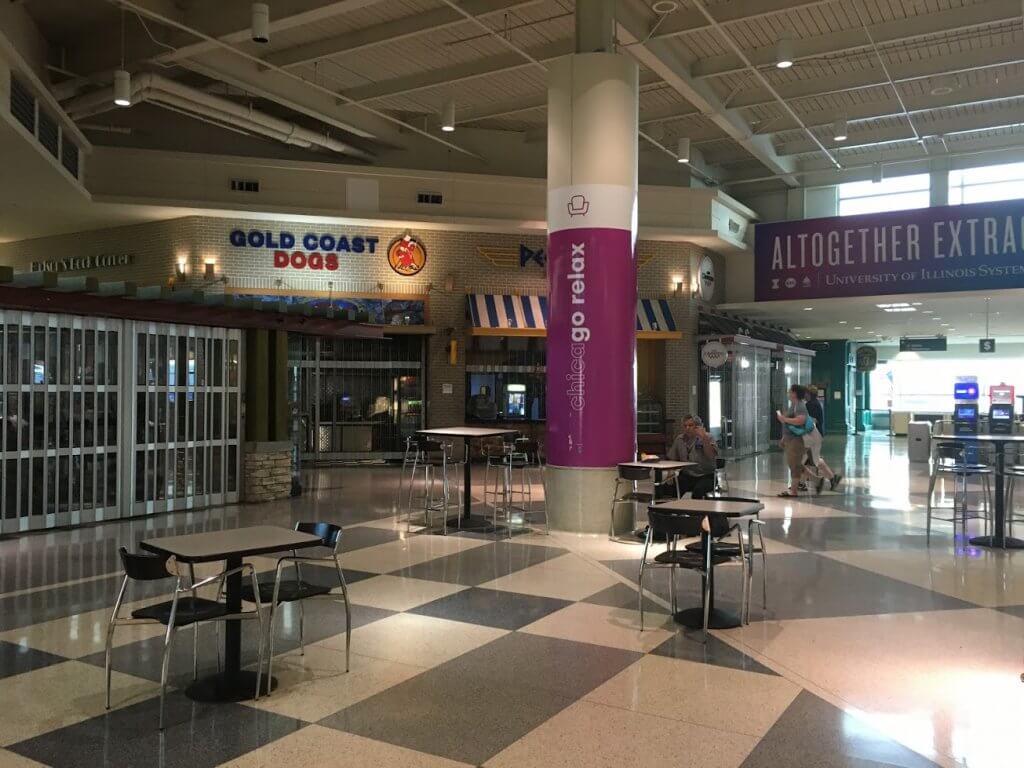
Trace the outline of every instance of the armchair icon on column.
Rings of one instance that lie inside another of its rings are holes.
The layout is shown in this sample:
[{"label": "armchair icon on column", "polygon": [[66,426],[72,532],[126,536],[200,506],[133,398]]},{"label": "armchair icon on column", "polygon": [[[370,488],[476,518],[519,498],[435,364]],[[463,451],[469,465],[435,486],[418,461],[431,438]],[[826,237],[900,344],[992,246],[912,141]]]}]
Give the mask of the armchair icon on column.
[{"label": "armchair icon on column", "polygon": [[589,210],[589,202],[583,194],[572,195],[567,204],[567,209],[570,216],[585,216]]}]

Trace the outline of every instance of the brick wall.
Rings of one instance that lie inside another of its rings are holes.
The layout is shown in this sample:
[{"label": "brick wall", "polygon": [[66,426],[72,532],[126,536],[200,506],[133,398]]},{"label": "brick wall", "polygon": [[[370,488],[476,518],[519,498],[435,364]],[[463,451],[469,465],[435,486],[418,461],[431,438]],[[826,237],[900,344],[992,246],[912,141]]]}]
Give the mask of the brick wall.
[{"label": "brick wall", "polygon": [[[388,228],[193,216],[159,222],[0,244],[0,263],[27,271],[30,261],[126,252],[136,258],[131,266],[90,272],[102,280],[132,280],[141,285],[166,283],[174,278],[175,266],[182,258],[187,264],[186,284],[210,291],[224,290],[224,283],[207,284],[202,277],[204,262],[214,260],[219,275],[227,276],[227,290],[327,292],[367,295],[427,295],[428,323],[437,328],[429,343],[427,408],[430,426],[462,422],[464,411],[466,328],[466,294],[473,292],[543,294],[547,291],[545,270],[536,264],[499,268],[478,252],[479,247],[517,251],[521,242],[534,250],[545,247],[544,237],[410,228],[428,252],[425,268],[415,277],[404,278],[392,272],[385,257],[388,244],[406,231]],[[695,409],[697,301],[689,297],[691,280],[704,249],[689,243],[642,240],[638,245],[638,293],[643,298],[667,298],[684,339],[666,342],[665,371],[666,418],[674,420]],[[229,245],[229,234],[233,229],[292,232],[298,237],[307,232],[379,237],[376,254],[341,255],[341,267],[334,272],[274,268],[272,249],[235,248]],[[448,364],[448,342],[454,338],[459,346],[458,365]],[[715,301],[724,295],[724,279],[717,280]],[[725,270],[721,259],[714,256],[719,275]],[[674,280],[682,279],[682,291],[674,293]],[[442,394],[444,383],[453,386],[451,395]]]}]

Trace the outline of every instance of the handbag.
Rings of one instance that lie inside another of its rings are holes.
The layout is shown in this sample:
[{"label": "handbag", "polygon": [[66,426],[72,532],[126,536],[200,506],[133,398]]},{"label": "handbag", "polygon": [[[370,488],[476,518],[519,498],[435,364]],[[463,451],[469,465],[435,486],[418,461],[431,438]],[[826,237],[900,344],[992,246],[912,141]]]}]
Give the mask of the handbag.
[{"label": "handbag", "polygon": [[815,428],[815,420],[808,414],[804,425],[798,425],[786,424],[787,428],[792,435],[800,437],[813,432]]}]

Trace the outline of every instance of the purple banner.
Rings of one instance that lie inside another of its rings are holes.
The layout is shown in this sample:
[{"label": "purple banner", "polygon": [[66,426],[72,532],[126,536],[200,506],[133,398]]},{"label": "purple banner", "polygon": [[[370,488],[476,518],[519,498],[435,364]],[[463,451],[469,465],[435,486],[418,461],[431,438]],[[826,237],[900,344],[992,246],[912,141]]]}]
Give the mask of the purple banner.
[{"label": "purple banner", "polygon": [[1024,287],[1024,200],[1010,201],[760,224],[755,227],[755,300],[761,301],[1011,288]]},{"label": "purple banner", "polygon": [[548,246],[549,316],[547,335],[547,449],[549,464],[566,467],[612,467],[621,462],[634,460],[636,443],[635,380],[636,266],[631,231],[607,228],[577,228],[550,233]]}]

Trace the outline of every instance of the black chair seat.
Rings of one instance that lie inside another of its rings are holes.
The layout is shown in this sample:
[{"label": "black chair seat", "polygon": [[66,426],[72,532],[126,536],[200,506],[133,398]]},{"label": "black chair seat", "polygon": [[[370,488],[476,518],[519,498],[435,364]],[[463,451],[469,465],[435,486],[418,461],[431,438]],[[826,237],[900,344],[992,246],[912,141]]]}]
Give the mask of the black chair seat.
[{"label": "black chair seat", "polygon": [[[687,569],[698,570],[704,568],[704,560],[703,555],[689,551],[683,550],[678,550],[674,551],[666,551],[659,554],[654,558],[654,562],[665,565],[673,565]],[[712,554],[713,565],[719,565],[729,562],[731,558],[717,554]]]},{"label": "black chair seat", "polygon": [[634,501],[642,503],[651,503],[654,499],[653,494],[644,492],[630,492],[616,498],[615,501],[617,502]]},{"label": "black chair seat", "polygon": [[[718,554],[729,557],[738,557],[740,553],[738,544],[727,542],[714,542],[713,551]],[[697,553],[703,553],[703,547],[702,542],[698,541],[685,545],[686,550]],[[745,548],[743,553],[748,554],[752,553],[757,554],[761,553],[761,548],[753,544],[751,548]]]},{"label": "black chair seat", "polygon": [[993,474],[993,469],[987,465],[975,464],[966,464],[958,463],[950,465],[938,465],[937,471],[956,474],[979,475]]},{"label": "black chair seat", "polygon": [[[297,601],[312,597],[330,594],[332,586],[319,585],[303,581],[289,580],[282,579],[278,593],[278,603]],[[274,588],[274,582],[259,582],[260,603],[269,603],[273,600]],[[256,602],[251,585],[242,588],[242,599],[248,602]]]},{"label": "black chair seat", "polygon": [[[226,605],[220,602],[201,598],[184,597],[179,599],[174,623],[176,627],[188,625],[198,622],[207,621],[224,616],[229,613]],[[131,614],[132,618],[155,620],[165,625],[169,624],[173,601],[166,601],[134,610]]]}]

